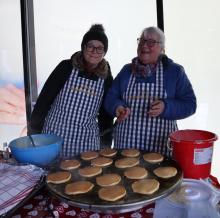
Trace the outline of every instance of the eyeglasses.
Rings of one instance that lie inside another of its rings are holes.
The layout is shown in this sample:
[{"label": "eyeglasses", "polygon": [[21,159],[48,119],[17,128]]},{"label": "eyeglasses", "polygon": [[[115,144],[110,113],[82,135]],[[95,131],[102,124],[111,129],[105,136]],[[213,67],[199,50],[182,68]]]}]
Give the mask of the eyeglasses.
[{"label": "eyeglasses", "polygon": [[100,46],[96,47],[95,46],[91,44],[87,44],[85,47],[88,52],[91,52],[96,51],[97,54],[103,54],[105,52],[104,47]]},{"label": "eyeglasses", "polygon": [[151,39],[148,39],[138,38],[137,41],[138,45],[143,46],[146,44],[147,46],[151,48],[152,46],[153,48],[156,44],[160,44],[162,42]]}]

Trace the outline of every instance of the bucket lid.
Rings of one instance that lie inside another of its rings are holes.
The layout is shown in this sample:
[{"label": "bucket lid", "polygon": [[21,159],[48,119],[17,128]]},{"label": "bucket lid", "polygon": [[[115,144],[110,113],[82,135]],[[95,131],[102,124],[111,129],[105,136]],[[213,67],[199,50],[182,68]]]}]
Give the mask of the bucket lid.
[{"label": "bucket lid", "polygon": [[166,198],[169,200],[169,201],[175,204],[185,205],[188,204],[195,202],[201,201],[206,202],[211,198],[212,194],[212,190],[200,181],[199,180],[187,179],[183,179],[183,182],[179,188]]}]

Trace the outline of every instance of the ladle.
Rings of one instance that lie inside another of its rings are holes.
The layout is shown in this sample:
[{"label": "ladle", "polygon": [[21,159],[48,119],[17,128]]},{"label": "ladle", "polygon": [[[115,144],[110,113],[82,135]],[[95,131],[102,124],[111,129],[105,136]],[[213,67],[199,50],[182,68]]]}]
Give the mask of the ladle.
[{"label": "ladle", "polygon": [[31,142],[32,146],[36,147],[34,146],[36,146],[33,139],[31,135],[28,135],[29,138]]}]

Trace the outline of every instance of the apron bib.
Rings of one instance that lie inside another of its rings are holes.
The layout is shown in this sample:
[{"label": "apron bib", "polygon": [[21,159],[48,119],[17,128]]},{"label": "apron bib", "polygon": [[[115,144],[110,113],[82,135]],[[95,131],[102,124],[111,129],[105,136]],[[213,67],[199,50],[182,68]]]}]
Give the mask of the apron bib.
[{"label": "apron bib", "polygon": [[97,81],[91,80],[84,78],[78,76],[79,71],[77,69],[73,69],[72,73],[62,89],[56,98],[46,118],[43,129],[43,133],[52,133],[62,137],[64,141],[61,156],[68,157],[73,156],[85,151],[92,150],[96,150],[100,148],[100,144],[99,129],[97,121],[97,116],[101,103],[102,98],[104,93],[104,80],[99,78]]},{"label": "apron bib", "polygon": [[168,156],[172,155],[167,147],[167,141],[170,133],[177,130],[177,126],[176,121],[162,118],[158,117],[154,118],[149,117],[147,113],[149,109],[152,102],[157,99],[163,99],[167,97],[164,87],[163,80],[164,77],[163,72],[163,67],[162,62],[159,62],[156,69],[156,83],[137,82],[134,74],[132,73],[130,77],[127,89],[123,96],[123,99],[128,107],[130,108],[131,112],[128,118],[120,123],[118,123],[115,129],[114,137],[114,141],[115,147],[121,149],[132,148],[136,148],[142,150],[158,152]]}]

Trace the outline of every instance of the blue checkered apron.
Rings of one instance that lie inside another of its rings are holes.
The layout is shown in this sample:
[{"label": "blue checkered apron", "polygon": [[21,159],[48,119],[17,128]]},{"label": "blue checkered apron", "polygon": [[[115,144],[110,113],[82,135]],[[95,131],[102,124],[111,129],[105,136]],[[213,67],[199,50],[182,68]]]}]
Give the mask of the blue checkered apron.
[{"label": "blue checkered apron", "polygon": [[149,109],[152,102],[157,99],[163,99],[167,97],[166,92],[164,88],[163,78],[164,78],[162,62],[159,62],[156,69],[156,82],[154,83],[136,82],[136,78],[134,74],[131,74],[128,85],[127,89],[123,96],[123,99],[131,110],[130,116],[125,120],[120,123],[119,122],[115,128],[114,135],[114,143],[115,147],[120,149],[127,148],[135,148],[143,150],[149,151],[159,152],[165,155],[170,156],[170,151],[167,147],[167,142],[169,134],[177,129],[176,121],[157,117],[156,118],[152,118],[148,116],[147,112]]},{"label": "blue checkered apron", "polygon": [[78,154],[84,151],[100,149],[100,144],[99,129],[97,121],[97,116],[101,103],[102,98],[104,93],[104,80],[100,78],[96,81],[83,78],[78,76],[78,70],[74,68],[68,80],[56,98],[46,118],[43,129],[43,133],[53,133],[58,135],[62,137],[64,141],[61,155],[65,157],[70,157]]}]

